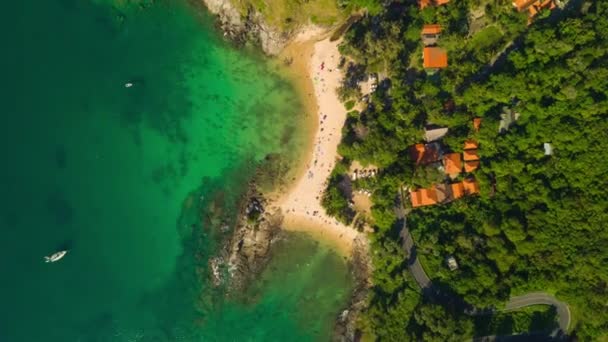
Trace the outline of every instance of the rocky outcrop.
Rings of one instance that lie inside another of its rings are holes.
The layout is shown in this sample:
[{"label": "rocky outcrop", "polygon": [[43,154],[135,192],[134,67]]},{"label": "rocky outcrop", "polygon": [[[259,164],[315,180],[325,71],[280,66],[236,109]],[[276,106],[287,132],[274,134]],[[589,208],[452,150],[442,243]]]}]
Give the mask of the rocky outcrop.
[{"label": "rocky outcrop", "polygon": [[359,237],[355,241],[351,263],[353,273],[355,280],[355,287],[347,308],[342,312],[335,322],[332,341],[341,342],[351,342],[360,340],[360,333],[357,328],[357,321],[361,314],[367,307],[369,290],[372,285],[371,280],[372,267],[367,243],[365,238]]},{"label": "rocky outcrop", "polygon": [[218,286],[223,284],[227,285],[227,294],[236,294],[245,289],[255,275],[259,274],[263,270],[270,258],[270,252],[271,246],[280,232],[280,226],[283,219],[281,213],[270,213],[265,210],[266,201],[262,194],[256,191],[253,183],[240,209],[238,222],[231,237],[220,256],[210,259],[209,264],[214,285]]},{"label": "rocky outcrop", "polygon": [[211,13],[215,14],[218,19],[218,25],[224,33],[225,36],[238,43],[242,44],[249,41],[253,41],[259,44],[265,53],[269,55],[277,55],[285,46],[289,39],[289,33],[283,32],[266,24],[261,14],[251,7],[247,8],[246,13],[242,13],[234,6],[230,0],[202,0]]}]

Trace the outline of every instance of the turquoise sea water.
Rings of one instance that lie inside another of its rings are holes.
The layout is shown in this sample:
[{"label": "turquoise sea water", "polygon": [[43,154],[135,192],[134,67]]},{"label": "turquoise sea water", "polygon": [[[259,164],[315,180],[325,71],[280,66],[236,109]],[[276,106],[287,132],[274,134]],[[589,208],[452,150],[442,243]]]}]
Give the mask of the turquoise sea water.
[{"label": "turquoise sea water", "polygon": [[[271,264],[242,300],[227,300],[209,285],[207,258],[217,251],[218,225],[233,221],[236,201],[257,165],[269,153],[294,154],[304,136],[297,133],[304,116],[290,83],[278,75],[275,68],[253,53],[240,52],[220,40],[212,28],[212,18],[181,1],[161,1],[138,4],[82,0],[25,0],[5,5],[2,14],[3,31],[8,33],[0,60],[4,66],[0,136],[2,194],[0,212],[0,341],[221,341],[326,340],[334,317],[347,298],[350,280],[344,261],[332,252],[297,234],[278,244]],[[41,257],[64,247],[71,250],[62,261],[46,265]],[[211,205],[224,219],[204,220]]]}]

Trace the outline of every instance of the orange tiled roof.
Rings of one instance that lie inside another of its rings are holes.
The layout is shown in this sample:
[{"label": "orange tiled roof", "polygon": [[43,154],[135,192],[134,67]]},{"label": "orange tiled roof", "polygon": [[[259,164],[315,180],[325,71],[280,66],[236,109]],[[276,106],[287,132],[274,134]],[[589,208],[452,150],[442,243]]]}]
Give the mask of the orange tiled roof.
[{"label": "orange tiled roof", "polygon": [[471,172],[479,168],[480,162],[479,160],[475,160],[471,161],[465,161],[464,166],[465,172]]},{"label": "orange tiled roof", "polygon": [[416,191],[410,191],[410,196],[411,202],[413,207],[417,207],[421,206],[432,205],[437,203],[437,196],[435,186],[431,186],[433,187],[420,189]]},{"label": "orange tiled roof", "polygon": [[454,183],[450,184],[453,198],[456,199],[460,198],[464,196],[464,187],[462,182],[456,182],[458,183]]},{"label": "orange tiled roof", "polygon": [[419,6],[422,10],[423,9],[428,6],[437,6],[446,4],[450,1],[448,0],[419,0]]},{"label": "orange tiled roof", "polygon": [[465,150],[472,149],[477,149],[478,147],[478,146],[477,142],[471,139],[467,139],[466,141],[465,139],[464,148]]},{"label": "orange tiled roof", "polygon": [[461,156],[459,153],[449,153],[451,154],[446,154],[444,157],[444,163],[445,173],[451,176],[453,176],[457,175],[462,171],[462,167]]},{"label": "orange tiled roof", "polygon": [[441,33],[441,26],[437,24],[429,24],[423,26],[422,33],[424,35],[433,35]]},{"label": "orange tiled roof", "polygon": [[470,150],[465,150],[463,153],[463,159],[466,161],[470,161],[479,160],[479,157],[476,149],[472,149]]},{"label": "orange tiled roof", "polygon": [[478,194],[479,192],[479,185],[475,179],[465,179],[462,183],[463,185],[465,194],[468,195]]},{"label": "orange tiled roof", "polygon": [[424,47],[423,52],[423,64],[424,68],[444,68],[448,66],[448,62],[447,53],[444,49],[437,47]]},{"label": "orange tiled roof", "polygon": [[475,131],[478,132],[479,132],[482,120],[482,118],[478,117],[477,117],[473,119],[473,126]]}]

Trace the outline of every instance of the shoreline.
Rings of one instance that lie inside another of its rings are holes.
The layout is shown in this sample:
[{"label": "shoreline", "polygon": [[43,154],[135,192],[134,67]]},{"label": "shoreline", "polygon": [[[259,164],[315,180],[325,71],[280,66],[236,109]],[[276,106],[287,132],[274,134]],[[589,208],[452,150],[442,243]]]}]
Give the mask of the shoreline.
[{"label": "shoreline", "polygon": [[293,177],[283,189],[269,195],[273,209],[281,212],[284,217],[282,228],[287,231],[294,231],[307,233],[316,239],[334,246],[339,254],[345,257],[351,257],[357,240],[368,241],[365,235],[327,215],[321,204],[321,198],[332,170],[339,157],[337,149],[342,137],[341,133],[346,117],[347,110],[339,99],[335,90],[339,86],[342,79],[342,73],[337,67],[341,57],[338,48],[339,41],[329,42],[330,34],[318,28],[312,27],[300,32],[278,57],[283,61],[290,61],[288,76],[296,85],[300,92],[304,107],[307,113],[308,130],[307,145],[302,148],[302,154],[294,167]]}]

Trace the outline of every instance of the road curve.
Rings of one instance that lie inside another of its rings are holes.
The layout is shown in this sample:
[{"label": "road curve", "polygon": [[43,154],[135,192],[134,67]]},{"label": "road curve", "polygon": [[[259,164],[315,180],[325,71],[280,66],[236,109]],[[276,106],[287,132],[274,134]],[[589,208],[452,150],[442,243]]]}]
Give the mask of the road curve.
[{"label": "road curve", "polygon": [[[571,314],[567,304],[558,300],[551,295],[543,292],[532,292],[523,295],[511,297],[507,303],[504,311],[511,311],[534,305],[551,305],[555,307],[558,318],[559,328],[564,334],[567,333],[571,320]],[[416,248],[411,235],[407,228],[405,215],[398,215],[403,221],[402,229],[400,235],[403,249],[408,259],[408,268],[415,280],[424,292],[431,289],[432,283],[421,264],[416,254]]]},{"label": "road curve", "polygon": [[552,295],[542,292],[532,292],[519,296],[511,297],[504,310],[505,311],[510,311],[533,305],[550,305],[555,307],[558,317],[559,327],[563,332],[567,332],[571,321],[571,314],[567,304],[558,300]]}]

